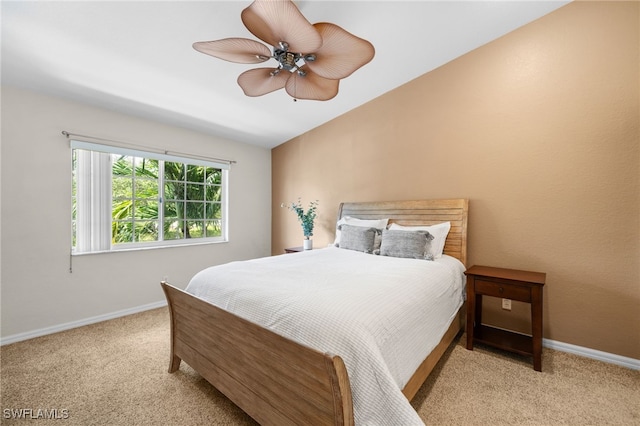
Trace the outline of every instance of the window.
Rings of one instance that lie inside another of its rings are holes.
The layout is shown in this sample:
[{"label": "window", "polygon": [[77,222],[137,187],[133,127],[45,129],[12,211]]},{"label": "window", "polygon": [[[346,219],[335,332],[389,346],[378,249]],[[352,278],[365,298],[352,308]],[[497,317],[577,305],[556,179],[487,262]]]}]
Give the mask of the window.
[{"label": "window", "polygon": [[226,185],[228,170],[227,164],[112,147],[72,140],[73,187],[72,194],[72,208],[73,252],[80,253],[170,245],[220,241],[226,241]]}]

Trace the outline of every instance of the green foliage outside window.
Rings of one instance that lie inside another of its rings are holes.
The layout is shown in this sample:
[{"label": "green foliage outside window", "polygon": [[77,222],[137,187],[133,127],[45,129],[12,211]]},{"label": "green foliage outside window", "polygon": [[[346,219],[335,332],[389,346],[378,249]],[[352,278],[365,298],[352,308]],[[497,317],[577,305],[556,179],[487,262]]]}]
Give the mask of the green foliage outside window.
[{"label": "green foliage outside window", "polygon": [[222,235],[221,223],[222,217],[221,205],[222,197],[222,170],[211,167],[199,166],[175,162],[168,162],[128,156],[114,156],[112,171],[112,242],[116,244],[136,242],[159,241],[161,227],[163,240],[175,240],[189,238],[217,237]]}]

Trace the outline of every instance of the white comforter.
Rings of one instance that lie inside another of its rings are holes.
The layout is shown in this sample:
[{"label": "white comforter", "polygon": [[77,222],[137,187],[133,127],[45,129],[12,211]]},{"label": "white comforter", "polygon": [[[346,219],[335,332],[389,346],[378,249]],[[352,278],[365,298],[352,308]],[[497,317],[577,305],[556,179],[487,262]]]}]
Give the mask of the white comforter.
[{"label": "white comforter", "polygon": [[322,351],[340,355],[345,363],[351,382],[356,425],[417,425],[423,423],[401,391],[420,364],[441,339],[463,302],[465,278],[463,265],[457,259],[447,256],[431,261],[385,257],[336,248],[328,248],[225,264],[206,269],[195,275],[185,291],[298,342]]}]

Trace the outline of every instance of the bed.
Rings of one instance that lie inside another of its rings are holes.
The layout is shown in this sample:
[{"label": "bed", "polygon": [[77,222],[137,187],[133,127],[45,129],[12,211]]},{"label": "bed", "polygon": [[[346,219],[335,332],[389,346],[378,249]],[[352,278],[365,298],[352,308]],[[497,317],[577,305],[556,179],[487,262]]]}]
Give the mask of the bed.
[{"label": "bed", "polygon": [[[398,270],[415,270],[419,275],[424,267],[440,271],[457,270],[463,276],[466,254],[468,199],[450,199],[389,202],[343,203],[339,206],[338,219],[355,218],[366,220],[388,218],[389,225],[416,226],[450,222],[451,228],[446,237],[443,257],[432,262],[412,259],[397,259],[338,248],[330,248],[221,265],[200,271],[184,291],[163,281],[162,286],[168,302],[171,318],[171,348],[169,373],[175,372],[183,360],[259,423],[279,425],[322,424],[345,425],[383,423],[422,424],[409,403],[437,362],[464,325],[464,309],[460,299],[443,318],[434,320],[440,324],[427,343],[416,337],[424,332],[421,321],[409,320],[410,327],[388,320],[384,326],[386,332],[372,331],[373,339],[384,339],[385,348],[364,349],[364,359],[353,354],[368,346],[360,343],[362,338],[340,330],[353,319],[334,313],[347,297],[336,292],[346,265],[360,265],[363,280],[372,286],[365,291],[374,292],[385,285],[382,270],[377,270],[379,263],[386,262]],[[403,335],[402,330],[408,330],[408,340],[430,348],[415,362],[415,353],[404,362],[402,344],[386,344],[388,340]],[[303,306],[303,316],[295,317],[288,299],[297,296],[330,302],[319,309]],[[249,283],[243,294],[232,294],[222,287],[203,285],[213,274],[217,280],[226,277],[234,284]],[[318,278],[327,292],[305,293],[307,276]],[[365,300],[361,282],[351,290],[363,309],[377,299]],[[278,274],[276,267],[292,268],[300,264],[307,275]],[[258,284],[269,276],[278,278],[267,285],[271,293],[260,293],[265,289]],[[387,363],[386,351],[398,352],[401,360]],[[354,316],[357,327],[369,327],[359,312]],[[326,264],[325,272],[313,266]],[[269,305],[283,299],[284,305]],[[406,303],[399,299],[390,306]],[[371,383],[381,388],[370,391]],[[375,310],[384,309],[384,305],[376,305]],[[450,272],[439,272],[433,275],[446,275]]]}]

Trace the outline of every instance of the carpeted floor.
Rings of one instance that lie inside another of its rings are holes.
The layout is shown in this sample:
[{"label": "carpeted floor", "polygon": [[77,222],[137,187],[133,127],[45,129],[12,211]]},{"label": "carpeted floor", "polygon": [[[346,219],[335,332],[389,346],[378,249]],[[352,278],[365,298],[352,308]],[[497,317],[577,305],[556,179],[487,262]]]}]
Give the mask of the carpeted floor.
[{"label": "carpeted floor", "polygon": [[[183,362],[178,373],[168,374],[169,317],[166,307],[113,320],[1,347],[0,424],[10,424],[125,425],[251,425],[253,421]],[[548,349],[543,352],[543,372],[534,372],[528,359],[482,347],[469,351],[463,347],[464,334],[450,348],[412,402],[426,425],[640,425],[640,372]],[[50,420],[34,418],[54,414],[58,419]],[[14,419],[18,412],[29,419]]]}]

